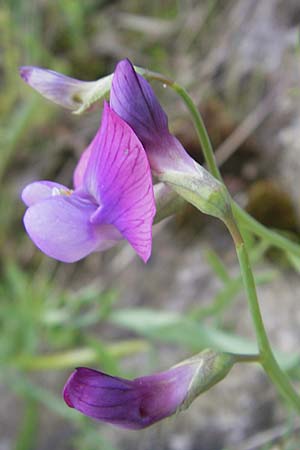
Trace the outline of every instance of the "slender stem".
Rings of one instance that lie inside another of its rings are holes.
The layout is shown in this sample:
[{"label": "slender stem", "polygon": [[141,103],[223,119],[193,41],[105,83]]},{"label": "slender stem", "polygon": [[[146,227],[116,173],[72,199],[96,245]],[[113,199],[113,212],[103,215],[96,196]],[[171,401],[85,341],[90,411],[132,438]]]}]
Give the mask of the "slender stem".
[{"label": "slender stem", "polygon": [[218,179],[222,182],[222,177],[218,168],[215,158],[212,146],[206,128],[204,124],[201,116],[198,109],[195,105],[193,101],[184,88],[175,82],[171,86],[173,90],[177,92],[183,99],[187,106],[191,114],[194,121],[198,137],[201,144],[202,149],[209,171]]},{"label": "slender stem", "polygon": [[233,354],[235,358],[236,362],[241,363],[249,363],[254,362],[259,363],[261,362],[261,358],[260,354]]},{"label": "slender stem", "polygon": [[[80,348],[76,348],[68,351],[53,353],[46,355],[41,355],[19,358],[12,363],[22,370],[57,370],[77,366],[91,364],[100,361],[101,357],[99,353],[96,349],[88,347],[82,347]],[[110,354],[113,357],[117,359],[130,355],[149,350],[149,345],[144,340],[126,340],[119,343],[107,344],[106,349]]]},{"label": "slender stem", "polygon": [[260,358],[260,362],[268,375],[278,390],[290,405],[300,413],[300,397],[291,384],[285,372],[282,371],[275,358],[265,329],[258,301],[255,283],[245,244],[234,221],[228,223],[228,228],[232,235],[234,241],[246,292],[247,293],[248,303],[255,329],[257,341],[259,349]]},{"label": "slender stem", "polygon": [[296,244],[289,239],[272,230],[268,229],[256,220],[245,211],[236,203],[232,200],[232,207],[233,213],[236,218],[240,224],[253,233],[262,238],[269,243],[283,250],[291,253],[297,256],[300,256],[300,245]]}]

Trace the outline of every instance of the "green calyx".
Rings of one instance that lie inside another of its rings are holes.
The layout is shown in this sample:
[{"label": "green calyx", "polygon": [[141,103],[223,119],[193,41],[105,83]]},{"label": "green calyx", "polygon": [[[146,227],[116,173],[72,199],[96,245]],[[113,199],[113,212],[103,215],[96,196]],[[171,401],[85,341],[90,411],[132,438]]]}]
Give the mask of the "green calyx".
[{"label": "green calyx", "polygon": [[215,179],[214,177],[201,166],[195,163],[196,169],[194,173],[190,172],[181,172],[173,170],[167,171],[160,175],[159,179],[167,184],[176,192],[186,200],[202,212],[220,219],[226,223],[232,215],[229,195],[224,184]]},{"label": "green calyx", "polygon": [[209,349],[207,349],[189,359],[188,359],[177,365],[190,364],[195,365],[195,371],[189,386],[185,400],[180,406],[179,411],[187,409],[194,400],[202,393],[208,390],[213,386],[224,378],[225,378],[237,360],[233,354],[219,352]]}]

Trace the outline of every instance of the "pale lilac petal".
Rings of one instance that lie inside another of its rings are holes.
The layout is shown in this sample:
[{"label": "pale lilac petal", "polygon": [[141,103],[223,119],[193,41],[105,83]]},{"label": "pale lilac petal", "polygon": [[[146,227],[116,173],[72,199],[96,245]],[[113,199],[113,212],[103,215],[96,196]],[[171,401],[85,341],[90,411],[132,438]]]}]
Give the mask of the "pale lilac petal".
[{"label": "pale lilac petal", "polygon": [[108,75],[95,81],[83,81],[72,78],[51,70],[32,66],[24,66],[20,68],[20,75],[24,81],[46,98],[66,108],[72,109],[76,113],[82,113],[98,100],[104,98],[110,91],[112,75]]},{"label": "pale lilac petal", "polygon": [[170,171],[183,172],[187,174],[196,175],[197,171],[195,161],[190,156],[176,137],[170,134],[165,134],[164,136],[160,136],[154,141],[150,143],[146,143],[144,146],[152,170],[156,175],[160,175]]},{"label": "pale lilac petal", "polygon": [[82,186],[85,172],[87,167],[90,155],[91,154],[92,144],[90,144],[84,151],[81,156],[79,161],[75,169],[73,176],[73,180],[74,188],[76,189]]},{"label": "pale lilac petal", "polygon": [[28,206],[30,206],[36,203],[51,197],[56,194],[56,190],[61,191],[69,191],[69,189],[62,185],[51,181],[43,180],[44,181],[39,181],[31,183],[24,188],[22,192],[22,199],[24,203]]},{"label": "pale lilac petal", "polygon": [[96,211],[97,205],[74,194],[69,196],[63,195],[57,195],[35,204],[26,211],[24,218],[24,224],[27,232],[37,247],[47,255],[63,262],[74,262],[84,257],[93,251],[101,249],[102,242],[107,249],[108,240],[112,245],[114,241],[115,234],[112,226],[102,225],[95,225],[90,222],[90,217]]},{"label": "pale lilac petal", "polygon": [[159,103],[150,85],[143,77],[136,73],[130,61],[126,59],[118,63],[114,73],[110,97],[110,105],[113,110],[130,125],[144,145],[147,142],[151,142],[157,135],[168,134],[168,120],[166,115]]},{"label": "pale lilac petal", "polygon": [[145,152],[140,142],[129,126],[105,104],[101,127],[91,145],[91,151],[87,167],[85,171],[83,187],[94,197],[101,206],[91,220],[95,223],[109,223],[115,225],[121,233],[129,242],[143,260],[147,261],[151,253],[152,235],[152,224],[155,213],[155,207],[151,173]]},{"label": "pale lilac petal", "polygon": [[70,109],[74,109],[79,107],[81,103],[80,99],[76,96],[87,83],[93,83],[91,82],[84,82],[61,74],[52,70],[31,66],[24,66],[20,68],[20,74],[23,80],[46,98],[62,106]]}]

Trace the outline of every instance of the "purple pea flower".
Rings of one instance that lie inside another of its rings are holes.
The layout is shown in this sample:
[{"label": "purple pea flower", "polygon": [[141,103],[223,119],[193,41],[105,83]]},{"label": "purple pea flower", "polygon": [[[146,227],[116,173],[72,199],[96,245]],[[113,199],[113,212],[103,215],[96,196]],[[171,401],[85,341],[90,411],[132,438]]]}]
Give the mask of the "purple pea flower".
[{"label": "purple pea flower", "polygon": [[[191,203],[204,213],[218,217],[226,222],[231,216],[230,203],[226,188],[208,172],[191,158],[177,139],[169,132],[167,116],[160,105],[150,85],[141,74],[146,76],[150,74],[140,67],[137,74],[129,60],[123,60],[117,65],[114,75],[110,75],[92,82],[85,82],[68,77],[53,71],[31,66],[20,67],[20,75],[31,86],[47,98],[65,107],[73,109],[75,113],[81,113],[90,107],[94,102],[105,97],[111,89],[110,104],[113,110],[124,120],[128,123],[141,141],[146,151],[152,171],[161,181],[167,184],[172,190]],[[83,174],[89,159],[90,149],[88,148],[83,154],[74,175],[75,182]]]},{"label": "purple pea flower", "polygon": [[68,406],[76,409],[85,415],[100,421],[107,422],[125,428],[137,430],[147,427],[188,407],[196,397],[226,376],[234,363],[233,355],[218,353],[208,349],[201,353],[175,366],[166,371],[130,380],[111,376],[99,371],[87,368],[79,368],[71,375],[64,388],[63,397]]},{"label": "purple pea flower", "polygon": [[22,199],[28,207],[24,217],[25,228],[33,241],[41,250],[49,256],[64,262],[74,262],[93,252],[107,249],[123,238],[127,240],[142,259],[146,262],[150,256],[152,240],[152,224],[155,213],[155,207],[151,174],[147,158],[142,145],[130,127],[105,103],[101,126],[89,147],[88,163],[74,174],[74,190],[50,181],[40,181],[30,184],[23,190]]}]

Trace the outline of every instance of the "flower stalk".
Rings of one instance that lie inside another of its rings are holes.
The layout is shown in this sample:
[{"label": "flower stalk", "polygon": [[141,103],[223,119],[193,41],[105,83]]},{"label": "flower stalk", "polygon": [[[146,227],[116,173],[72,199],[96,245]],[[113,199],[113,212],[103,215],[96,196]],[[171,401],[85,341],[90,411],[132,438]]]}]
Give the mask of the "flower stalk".
[{"label": "flower stalk", "polygon": [[[97,349],[90,347],[80,347],[70,350],[50,353],[45,355],[23,356],[15,360],[12,365],[16,366],[19,369],[29,371],[60,370],[90,364],[95,364],[101,362],[101,357]],[[118,359],[147,351],[149,350],[149,345],[146,341],[139,339],[133,339],[120,342],[105,344],[105,351],[115,358]]]},{"label": "flower stalk", "polygon": [[179,94],[183,99],[187,106],[192,116],[195,126],[198,137],[201,144],[202,149],[204,156],[208,169],[213,176],[222,182],[222,177],[217,165],[215,159],[210,139],[205,126],[203,120],[196,107],[193,101],[184,88],[177,83],[175,81],[171,86],[173,90]]},{"label": "flower stalk", "polygon": [[281,394],[292,407],[300,413],[300,397],[291,384],[285,372],[281,369],[276,360],[273,353],[265,328],[258,301],[254,279],[245,244],[241,238],[236,244],[236,251],[248,300],[249,309],[252,317],[257,339],[261,359],[260,362],[267,374]]}]

